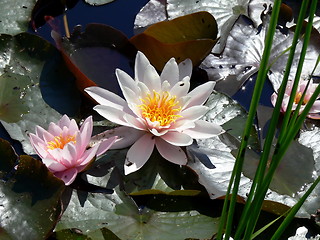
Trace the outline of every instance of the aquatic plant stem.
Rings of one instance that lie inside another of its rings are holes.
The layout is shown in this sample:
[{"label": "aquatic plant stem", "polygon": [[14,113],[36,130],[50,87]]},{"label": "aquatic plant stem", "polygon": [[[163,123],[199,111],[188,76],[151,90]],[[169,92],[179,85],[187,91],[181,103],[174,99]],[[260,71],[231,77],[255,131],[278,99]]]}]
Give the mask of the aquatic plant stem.
[{"label": "aquatic plant stem", "polygon": [[269,157],[278,121],[280,114],[280,110],[283,98],[285,93],[286,85],[287,84],[291,66],[294,58],[296,48],[299,38],[300,34],[303,24],[304,17],[306,13],[309,0],[303,1],[298,19],[298,21],[290,50],[282,84],[279,90],[277,100],[271,119],[267,134],[263,148],[262,154],[256,172],[249,195],[239,222],[239,226],[238,227],[235,235],[235,239],[240,238],[246,225],[249,213],[251,215],[251,203],[256,191],[258,184],[262,182],[268,162]]},{"label": "aquatic plant stem", "polygon": [[[268,31],[266,37],[266,44],[264,50],[263,55],[260,66],[250,106],[247,120],[245,128],[233,171],[230,181],[224,204],[229,206],[224,206],[220,224],[225,224],[225,239],[229,239],[233,225],[233,219],[238,191],[241,177],[243,163],[247,145],[248,141],[255,117],[257,108],[262,91],[266,78],[268,69],[269,61],[269,57],[271,52],[273,35],[274,36],[281,4],[281,0],[275,0],[274,5]],[[221,239],[222,236],[221,225],[220,225],[218,234],[217,239]],[[232,184],[233,186],[232,193],[230,203],[229,202],[229,195],[230,191]]]}]

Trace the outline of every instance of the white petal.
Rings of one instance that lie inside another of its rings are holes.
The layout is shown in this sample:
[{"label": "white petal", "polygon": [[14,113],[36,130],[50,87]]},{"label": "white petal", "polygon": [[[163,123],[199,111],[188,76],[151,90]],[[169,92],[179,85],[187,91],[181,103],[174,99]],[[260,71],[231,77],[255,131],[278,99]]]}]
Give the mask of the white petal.
[{"label": "white petal", "polygon": [[55,160],[47,158],[43,159],[42,161],[51,172],[58,172],[63,171],[67,169],[67,167],[60,163]]},{"label": "white petal", "polygon": [[190,101],[188,103],[185,107],[189,107],[197,105],[201,105],[207,100],[209,96],[212,92],[215,85],[215,82],[211,81],[208,82],[203,84],[197,87],[187,94],[187,97],[190,97]]},{"label": "white petal", "polygon": [[208,112],[209,108],[205,106],[199,105],[201,106],[195,106],[188,108],[185,110],[179,113],[184,119],[193,120],[197,120],[203,116]]},{"label": "white petal", "polygon": [[184,130],[183,129],[183,133],[187,134],[191,137],[196,139],[201,138],[209,138],[220,134],[224,132],[224,131],[221,126],[217,125],[218,124],[208,122],[203,120],[199,120],[195,122],[195,126],[196,127]]},{"label": "white petal", "polygon": [[145,72],[143,80],[143,84],[144,82],[146,85],[151,91],[154,90],[158,92],[160,92],[161,88],[161,81],[160,77],[157,72],[155,68],[150,64],[146,69]]},{"label": "white petal", "polygon": [[54,175],[59,178],[63,181],[64,181],[65,185],[70,185],[75,179],[78,173],[77,169],[76,168],[72,168],[65,171],[61,172],[56,172]]},{"label": "white petal", "polygon": [[111,107],[102,105],[98,105],[93,108],[93,109],[99,113],[102,116],[108,120],[117,124],[123,125],[126,126],[130,126],[126,121],[124,118],[125,112],[121,110]]},{"label": "white petal", "polygon": [[187,76],[191,78],[192,71],[193,67],[192,62],[190,59],[187,59],[183,61],[184,62],[179,63],[178,68],[179,66],[179,80],[180,80]]},{"label": "white petal", "polygon": [[162,139],[171,144],[177,146],[187,146],[192,144],[193,140],[189,135],[182,133],[174,131],[170,131],[165,134],[166,135],[161,136]]},{"label": "white petal", "polygon": [[185,77],[184,79],[178,82],[174,85],[170,91],[170,94],[176,96],[179,98],[183,96],[186,96],[189,90],[190,86],[190,79],[189,77]]},{"label": "white petal", "polygon": [[102,88],[98,87],[89,87],[84,90],[90,95],[90,96],[100,104],[103,105],[108,106],[121,110],[128,108],[127,103],[124,99],[115,94],[114,93]]},{"label": "white petal", "polygon": [[154,148],[155,138],[152,134],[146,134],[136,141],[128,151],[126,160],[124,168],[125,175],[129,174],[136,171],[142,167],[147,161],[151,155],[153,151]]},{"label": "white petal", "polygon": [[98,149],[96,153],[97,156],[99,156],[106,152],[112,145],[116,140],[117,138],[117,136],[107,139],[103,140],[99,145]]},{"label": "white petal", "polygon": [[135,63],[135,80],[138,81],[143,82],[145,72],[147,67],[150,63],[146,56],[142,53],[143,52],[138,51],[136,56]]},{"label": "white petal", "polygon": [[185,165],[187,162],[187,157],[183,150],[180,147],[172,145],[168,143],[160,138],[156,138],[156,146],[158,150],[162,157],[171,162],[177,164],[181,165]]},{"label": "white petal", "polygon": [[146,130],[146,126],[144,122],[141,119],[128,114],[127,113],[124,117],[124,118],[127,122],[129,124],[134,128],[140,130]]},{"label": "white petal", "polygon": [[177,64],[174,58],[171,58],[165,65],[160,76],[160,77],[163,83],[163,81],[168,81],[171,86],[174,86],[179,80],[179,69]]},{"label": "white petal", "polygon": [[140,90],[137,85],[135,81],[125,72],[119,69],[116,69],[116,75],[121,89],[123,93],[125,98],[127,101],[129,100],[126,95],[125,92],[127,91],[123,88],[130,89],[136,96],[139,95],[140,95]]},{"label": "white petal", "polygon": [[146,133],[143,131],[138,130],[134,129],[135,128],[121,126],[107,131],[105,132],[107,138],[114,136],[116,136],[118,137],[114,144],[109,148],[112,149],[120,149],[125,148],[131,145],[137,141],[140,137]]}]

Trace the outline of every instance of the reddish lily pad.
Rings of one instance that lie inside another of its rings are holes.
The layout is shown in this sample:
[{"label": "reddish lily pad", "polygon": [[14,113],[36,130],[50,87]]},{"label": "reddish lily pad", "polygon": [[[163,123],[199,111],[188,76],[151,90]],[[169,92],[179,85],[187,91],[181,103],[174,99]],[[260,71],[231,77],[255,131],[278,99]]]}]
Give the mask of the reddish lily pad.
[{"label": "reddish lily pad", "polygon": [[72,34],[70,39],[66,38],[62,38],[59,36],[55,36],[55,39],[63,55],[63,57],[69,69],[77,78],[77,85],[80,90],[90,86],[99,86],[109,90],[117,94],[121,94],[115,74],[115,68],[121,68],[128,72],[132,71],[130,66],[136,53],[136,50],[123,33],[109,26],[101,24],[88,24],[83,33],[80,29],[76,29]]},{"label": "reddish lily pad", "polygon": [[191,59],[194,66],[198,65],[210,52],[216,42],[217,32],[217,25],[213,16],[207,12],[199,12],[176,18],[170,21],[159,22],[147,28],[144,32],[133,37],[130,40],[135,46],[147,56],[150,61],[158,70],[162,69],[164,65],[171,57],[175,57],[178,62],[180,62],[187,58]]}]

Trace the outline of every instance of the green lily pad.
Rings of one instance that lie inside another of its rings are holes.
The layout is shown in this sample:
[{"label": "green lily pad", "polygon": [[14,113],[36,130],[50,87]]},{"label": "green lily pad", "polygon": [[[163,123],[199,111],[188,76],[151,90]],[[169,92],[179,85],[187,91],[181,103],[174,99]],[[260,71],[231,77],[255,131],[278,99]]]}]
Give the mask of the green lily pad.
[{"label": "green lily pad", "polygon": [[[61,213],[60,204],[60,196],[64,188],[64,183],[60,180],[53,176],[41,162],[28,156],[21,156],[17,170],[9,180],[0,182],[0,232],[4,231],[6,235],[13,239],[45,239],[50,233]],[[2,161],[6,161],[6,159],[1,159]]]},{"label": "green lily pad", "polygon": [[29,109],[27,105],[24,102],[24,97],[21,93],[27,87],[27,83],[31,81],[28,76],[24,76],[12,73],[5,73],[0,76],[0,119],[8,123],[20,121],[23,115],[23,114],[27,113]]},{"label": "green lily pad", "polygon": [[[217,220],[200,214],[196,211],[176,212],[158,212],[145,208],[142,209],[136,206],[132,199],[123,193],[118,191],[112,195],[100,194],[87,194],[83,192],[77,192],[73,191],[72,195],[68,206],[56,228],[57,231],[64,229],[76,228],[91,237],[91,232],[104,227],[109,229],[121,239],[124,240],[144,239],[149,240],[166,239],[170,240],[190,238],[210,238],[217,230]],[[97,240],[104,239],[102,235],[100,238],[93,238]],[[79,199],[82,199],[80,203]]]},{"label": "green lily pad", "polygon": [[0,2],[0,33],[11,34],[13,35],[22,32],[27,31],[28,29],[29,22],[32,9],[36,2],[36,0],[23,0],[17,1],[7,0],[3,0],[1,1]]},{"label": "green lily pad", "polygon": [[[6,82],[10,80],[8,87],[13,87],[13,91],[6,90],[5,95],[11,94],[11,98],[17,108],[10,108],[10,111],[5,113],[6,119],[1,114],[0,118],[6,120],[13,120],[18,121],[13,123],[2,121],[3,125],[12,138],[22,142],[23,150],[28,154],[34,153],[29,141],[27,134],[35,131],[35,126],[39,125],[46,128],[50,122],[57,122],[61,117],[60,113],[73,113],[77,112],[80,105],[80,100],[74,85],[74,79],[70,72],[66,70],[59,52],[52,44],[37,36],[26,33],[22,33],[15,36],[1,34],[0,39],[0,75],[2,76],[0,85],[4,78]],[[18,119],[20,113],[24,113],[23,118]],[[28,110],[27,114],[24,110]]]}]

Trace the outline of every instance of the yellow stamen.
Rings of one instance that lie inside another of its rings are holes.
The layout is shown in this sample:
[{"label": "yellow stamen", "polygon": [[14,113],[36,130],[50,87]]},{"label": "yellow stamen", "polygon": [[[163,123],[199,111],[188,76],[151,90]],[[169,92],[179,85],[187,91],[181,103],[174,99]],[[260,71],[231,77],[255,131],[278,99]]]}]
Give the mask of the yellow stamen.
[{"label": "yellow stamen", "polygon": [[61,133],[60,136],[56,136],[52,141],[48,142],[47,148],[52,150],[58,148],[63,149],[66,144],[70,142],[76,143],[75,135],[70,136],[70,135],[63,137]]},{"label": "yellow stamen", "polygon": [[[300,92],[298,92],[295,97],[294,101],[297,105],[300,101],[302,96],[302,93]],[[308,101],[304,98],[302,104],[303,105],[307,104]]]},{"label": "yellow stamen", "polygon": [[155,121],[159,122],[160,126],[166,126],[176,121],[181,116],[176,114],[176,113],[180,112],[181,108],[179,105],[179,101],[176,101],[176,96],[170,96],[170,93],[166,91],[161,94],[155,91],[153,91],[153,97],[151,94],[147,94],[146,98],[140,100],[144,103],[138,106],[142,111],[142,116],[146,118],[149,118],[151,122],[155,122]]}]

